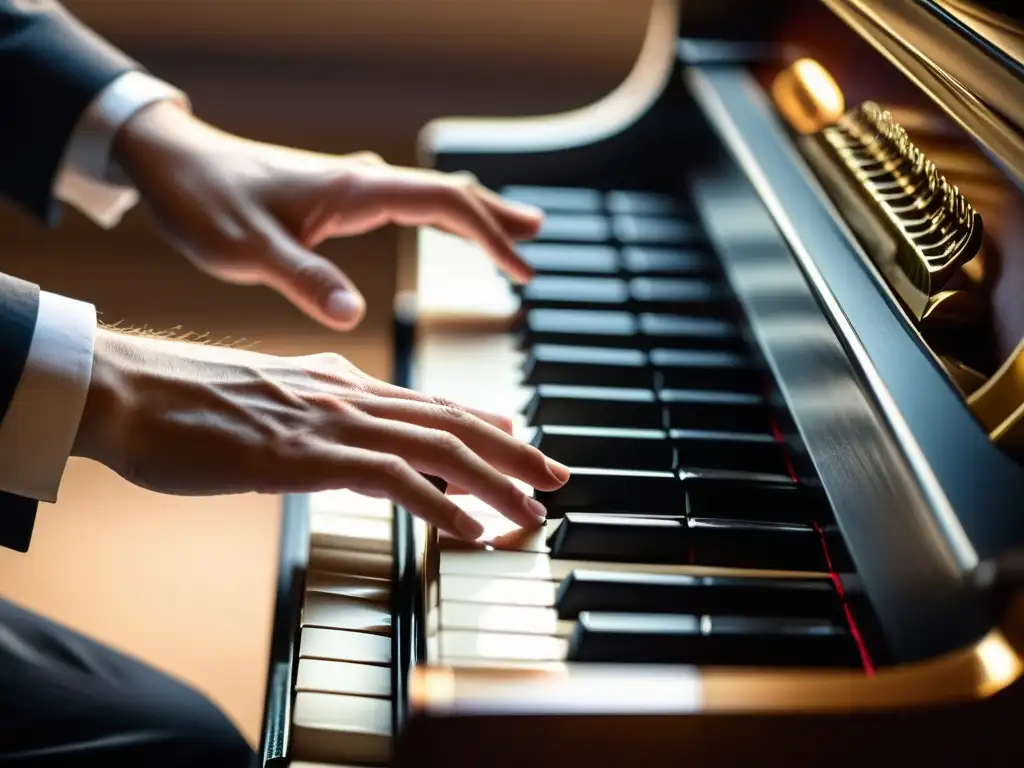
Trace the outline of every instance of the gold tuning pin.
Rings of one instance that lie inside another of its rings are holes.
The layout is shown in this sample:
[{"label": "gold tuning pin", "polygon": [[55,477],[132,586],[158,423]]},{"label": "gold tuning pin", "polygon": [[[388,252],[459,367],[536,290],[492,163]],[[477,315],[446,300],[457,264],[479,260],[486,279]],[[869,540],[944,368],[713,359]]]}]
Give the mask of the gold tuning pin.
[{"label": "gold tuning pin", "polygon": [[950,184],[929,159],[911,141],[906,132],[888,112],[872,102],[866,102],[848,111],[834,124],[823,129],[820,137],[881,222],[888,237],[881,238],[877,231],[871,233],[869,255],[915,320],[920,321],[928,310],[932,300],[960,270],[978,254],[983,238],[982,220],[956,187]]},{"label": "gold tuning pin", "polygon": [[840,119],[846,109],[843,93],[829,72],[818,62],[809,58],[801,58],[794,62],[776,76],[771,85],[771,97],[778,110],[797,133],[805,135],[816,133]]}]

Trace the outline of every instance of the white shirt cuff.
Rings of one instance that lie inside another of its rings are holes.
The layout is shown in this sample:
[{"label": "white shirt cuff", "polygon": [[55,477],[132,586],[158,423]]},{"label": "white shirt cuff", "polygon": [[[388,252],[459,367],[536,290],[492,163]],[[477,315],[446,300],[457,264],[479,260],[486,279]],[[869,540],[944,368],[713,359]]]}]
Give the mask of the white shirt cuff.
[{"label": "white shirt cuff", "polygon": [[102,227],[109,229],[118,224],[125,213],[138,202],[138,192],[131,187],[112,181],[118,175],[111,158],[114,140],[121,127],[142,108],[159,101],[172,100],[189,110],[191,104],[182,92],[144,72],[130,71],[118,77],[98,95],[83,114],[73,131],[56,178],[54,192],[57,198],[81,211]]},{"label": "white shirt cuff", "polygon": [[96,312],[92,305],[50,293],[41,292],[37,320],[26,363],[17,388],[0,425],[0,490],[41,501],[55,502],[62,475],[76,439],[90,384],[96,327]]}]

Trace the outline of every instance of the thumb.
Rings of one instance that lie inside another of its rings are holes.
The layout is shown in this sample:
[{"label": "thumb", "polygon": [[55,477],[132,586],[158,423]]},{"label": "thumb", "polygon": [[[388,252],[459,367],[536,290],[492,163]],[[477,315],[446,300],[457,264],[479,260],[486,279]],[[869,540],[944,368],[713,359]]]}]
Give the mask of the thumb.
[{"label": "thumb", "polygon": [[337,330],[350,330],[360,323],[365,313],[365,300],[347,276],[329,260],[303,247],[284,232],[276,232],[272,238],[264,265],[262,282],[284,296],[302,311],[324,325]]}]

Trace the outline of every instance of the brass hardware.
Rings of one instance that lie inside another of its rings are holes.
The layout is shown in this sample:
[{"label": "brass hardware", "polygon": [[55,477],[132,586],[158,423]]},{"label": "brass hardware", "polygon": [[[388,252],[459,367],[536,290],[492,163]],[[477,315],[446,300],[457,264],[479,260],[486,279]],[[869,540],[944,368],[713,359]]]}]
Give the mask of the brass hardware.
[{"label": "brass hardware", "polygon": [[993,442],[1012,447],[1021,447],[1024,443],[1024,340],[1022,340],[1008,358],[988,381],[967,399],[972,412],[989,434]]},{"label": "brass hardware", "polygon": [[829,72],[816,61],[808,58],[801,58],[779,73],[772,82],[771,95],[776,107],[796,132],[804,135],[816,133],[839,120],[846,108],[843,93]]},{"label": "brass hardware", "polygon": [[870,254],[914,319],[922,319],[932,299],[966,263],[975,257],[982,243],[983,232],[981,218],[955,187],[951,185],[930,160],[911,142],[904,129],[885,111],[872,102],[867,102],[844,114],[836,124],[825,128],[820,135],[881,216],[892,239],[892,249],[875,249]]},{"label": "brass hardware", "polygon": [[972,394],[985,384],[986,378],[983,374],[950,357],[940,355],[939,359],[950,378],[965,397]]}]

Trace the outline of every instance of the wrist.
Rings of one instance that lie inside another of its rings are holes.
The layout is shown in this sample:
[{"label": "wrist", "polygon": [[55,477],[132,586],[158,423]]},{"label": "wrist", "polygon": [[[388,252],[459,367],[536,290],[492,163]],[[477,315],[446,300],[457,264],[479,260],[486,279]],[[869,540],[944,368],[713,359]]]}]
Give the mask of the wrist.
[{"label": "wrist", "polygon": [[114,332],[99,327],[95,336],[92,371],[86,400],[75,441],[72,450],[72,455],[92,459],[106,464],[110,454],[110,447],[117,443],[119,435],[123,433],[130,409],[130,395],[124,363],[127,353],[124,337]]},{"label": "wrist", "polygon": [[170,156],[181,156],[194,147],[202,134],[213,130],[198,119],[182,104],[173,100],[162,100],[151,104],[139,110],[122,126],[115,136],[111,154],[113,163],[134,183],[139,182],[138,175],[154,158]]}]

